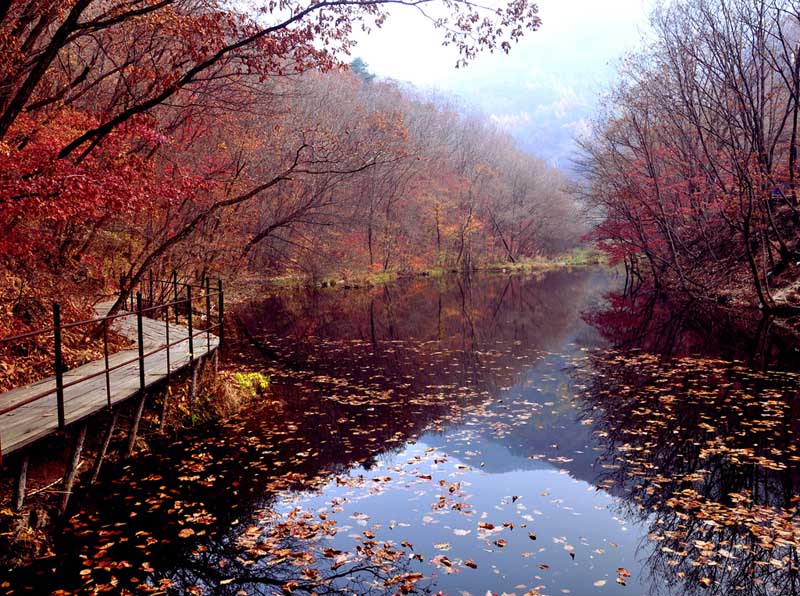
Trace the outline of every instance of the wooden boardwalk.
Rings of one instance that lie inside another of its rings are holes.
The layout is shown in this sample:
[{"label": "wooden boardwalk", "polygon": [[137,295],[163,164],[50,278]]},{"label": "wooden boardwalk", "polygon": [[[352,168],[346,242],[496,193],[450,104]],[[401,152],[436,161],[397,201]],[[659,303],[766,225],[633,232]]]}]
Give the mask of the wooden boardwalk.
[{"label": "wooden boardwalk", "polygon": [[[0,394],[0,409],[7,408],[49,390],[48,395],[0,415],[0,447],[4,456],[19,450],[59,430],[55,376],[25,386]],[[146,387],[158,382],[191,363],[188,327],[169,323],[169,342],[165,322],[143,317],[143,335],[145,382]],[[108,407],[109,397],[106,384],[105,363],[102,358],[63,373],[65,424],[70,425],[85,419]],[[109,369],[131,360],[131,362],[109,372],[110,398],[112,407],[138,394],[140,390],[138,346],[109,355]],[[215,351],[220,343],[218,337],[201,330],[193,330],[193,355],[194,361]],[[111,329],[136,343],[137,337],[137,321],[135,313],[112,320]],[[104,316],[113,303],[109,302],[96,306],[99,316]],[[71,386],[65,386],[79,379],[85,379]],[[173,344],[168,351],[165,347],[168,343]],[[156,353],[146,355],[160,348]],[[90,379],[84,377],[97,375]]]}]

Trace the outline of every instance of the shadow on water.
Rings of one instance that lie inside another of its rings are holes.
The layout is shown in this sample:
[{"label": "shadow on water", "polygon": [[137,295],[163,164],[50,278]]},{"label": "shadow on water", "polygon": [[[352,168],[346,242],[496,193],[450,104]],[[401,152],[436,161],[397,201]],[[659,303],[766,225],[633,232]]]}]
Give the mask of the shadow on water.
[{"label": "shadow on water", "polygon": [[58,539],[53,557],[7,577],[6,593],[82,592],[196,594],[348,593],[365,594],[423,593],[612,594],[701,593],[796,594],[797,582],[797,388],[795,351],[780,328],[733,316],[647,300],[632,303],[610,293],[622,282],[613,271],[587,269],[526,276],[406,280],[386,287],[354,291],[294,289],[242,305],[235,315],[245,331],[229,350],[245,363],[269,370],[272,380],[269,400],[215,426],[198,429],[175,444],[155,437],[148,454],[108,470],[97,486],[87,489]]}]

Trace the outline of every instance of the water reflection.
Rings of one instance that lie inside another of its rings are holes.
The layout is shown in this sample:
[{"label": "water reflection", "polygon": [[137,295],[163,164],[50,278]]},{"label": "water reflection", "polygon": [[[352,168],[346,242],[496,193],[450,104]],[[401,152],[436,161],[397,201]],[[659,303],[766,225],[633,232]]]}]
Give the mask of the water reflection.
[{"label": "water reflection", "polygon": [[[150,454],[108,472],[99,486],[87,492],[58,542],[56,557],[9,579],[12,591],[39,593],[52,589],[169,594],[382,593],[653,594],[715,593],[794,594],[797,590],[797,376],[789,372],[767,373],[726,361],[752,346],[733,323],[718,322],[704,335],[701,311],[604,297],[619,281],[612,271],[551,272],[539,277],[493,277],[406,281],[389,287],[355,291],[294,290],[243,305],[236,314],[241,328],[231,351],[244,365],[268,368],[273,377],[271,401],[173,445],[156,441]],[[788,339],[779,352],[770,347],[760,365],[781,356],[785,369],[792,365]]]},{"label": "water reflection", "polygon": [[[348,293],[303,289],[289,295],[283,293],[245,308],[240,318],[266,354],[280,361],[280,367],[303,368],[297,363],[312,363],[314,379],[345,384],[351,389],[348,401],[365,383],[378,390],[391,391],[392,397],[440,394],[445,405],[455,395],[461,395],[460,405],[482,406],[472,413],[470,439],[485,437],[480,459],[467,447],[455,445],[450,436],[450,448],[468,463],[482,464],[483,471],[494,472],[548,467],[540,461],[569,455],[571,462],[562,462],[575,477],[591,482],[596,476],[594,442],[590,431],[575,420],[575,404],[571,401],[574,370],[582,365],[583,352],[606,344],[596,331],[581,319],[581,314],[601,303],[607,290],[620,282],[615,273],[601,270],[553,271],[541,276],[485,277],[474,279],[411,280],[371,292]],[[464,415],[448,418],[451,425],[465,423]],[[442,437],[428,437],[430,444],[443,445]]]}]

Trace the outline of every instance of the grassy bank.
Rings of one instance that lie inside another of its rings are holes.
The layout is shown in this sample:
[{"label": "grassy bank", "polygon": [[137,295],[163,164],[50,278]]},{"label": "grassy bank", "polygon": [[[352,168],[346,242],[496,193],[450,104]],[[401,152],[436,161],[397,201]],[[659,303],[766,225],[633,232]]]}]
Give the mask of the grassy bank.
[{"label": "grassy bank", "polygon": [[543,271],[568,267],[573,267],[606,264],[607,260],[604,254],[593,249],[579,248],[554,257],[538,257],[522,259],[515,262],[504,262],[492,264],[485,268],[490,271],[509,272],[528,272]]}]

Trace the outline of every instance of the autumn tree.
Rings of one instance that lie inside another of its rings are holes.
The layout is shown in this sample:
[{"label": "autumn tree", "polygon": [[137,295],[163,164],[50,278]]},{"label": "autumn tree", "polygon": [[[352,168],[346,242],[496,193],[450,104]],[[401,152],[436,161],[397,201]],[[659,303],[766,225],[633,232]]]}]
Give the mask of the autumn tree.
[{"label": "autumn tree", "polygon": [[675,285],[694,295],[708,295],[721,286],[736,285],[742,273],[748,276],[753,293],[761,305],[770,309],[785,299],[774,292],[779,275],[790,270],[798,256],[796,191],[797,91],[798,12],[792,3],[757,0],[703,0],[694,2],[678,1],[656,10],[651,18],[657,41],[650,52],[628,58],[622,70],[623,80],[609,98],[608,114],[599,121],[594,137],[586,141],[586,172],[592,184],[588,195],[606,216],[597,234],[614,256],[634,264],[643,259],[656,284]]}]

